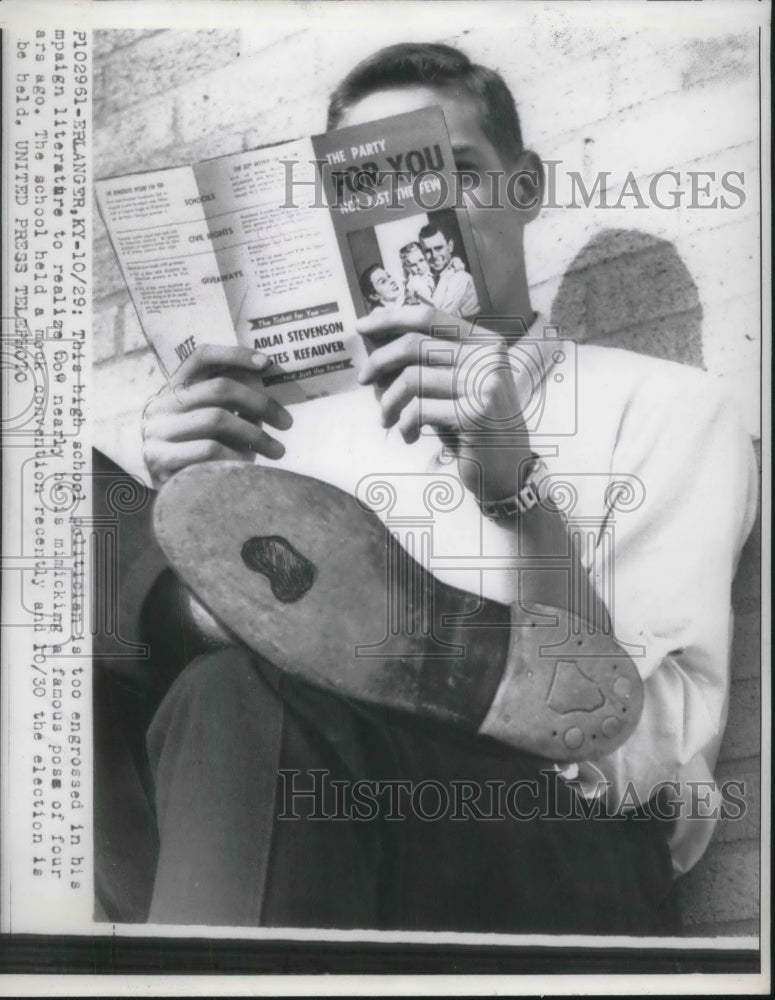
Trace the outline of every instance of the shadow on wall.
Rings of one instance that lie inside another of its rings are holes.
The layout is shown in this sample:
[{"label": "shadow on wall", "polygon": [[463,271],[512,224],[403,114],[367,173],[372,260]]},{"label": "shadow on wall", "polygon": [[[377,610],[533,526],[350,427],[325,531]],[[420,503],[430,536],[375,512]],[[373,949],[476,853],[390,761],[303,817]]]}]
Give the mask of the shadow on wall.
[{"label": "shadow on wall", "polygon": [[636,230],[605,229],[592,238],[573,259],[562,280],[552,307],[551,322],[560,327],[560,335],[581,342],[622,348],[703,368],[702,339],[702,309],[696,284],[672,243]]},{"label": "shadow on wall", "polygon": [[[561,336],[592,344],[622,348],[704,368],[702,349],[702,311],[696,285],[672,243],[635,230],[610,229],[601,231],[577,254],[563,277],[551,311],[551,323],[559,325]],[[760,571],[761,531],[760,519],[742,552],[732,591],[735,628],[731,660],[731,687],[728,723],[720,751],[716,775],[718,781],[728,778],[745,781],[747,810],[745,822],[721,821],[705,856],[679,884],[679,898],[685,934],[703,936],[758,934],[759,904],[759,768],[760,740],[757,727],[760,708]]]}]

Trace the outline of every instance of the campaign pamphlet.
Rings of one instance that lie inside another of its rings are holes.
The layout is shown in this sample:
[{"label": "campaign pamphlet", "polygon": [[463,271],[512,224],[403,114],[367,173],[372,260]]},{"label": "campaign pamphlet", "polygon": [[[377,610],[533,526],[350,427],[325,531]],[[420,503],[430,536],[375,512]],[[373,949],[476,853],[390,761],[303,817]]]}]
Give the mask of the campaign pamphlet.
[{"label": "campaign pamphlet", "polygon": [[488,310],[489,300],[462,199],[443,113],[439,108],[430,108],[270,147],[215,158],[200,163],[99,180],[96,185],[98,205],[145,334],[169,378],[199,344],[241,344],[266,354],[273,360],[262,379],[280,403],[294,403],[355,388],[358,356],[365,348],[355,329],[356,318],[396,303],[428,303],[465,320]]}]

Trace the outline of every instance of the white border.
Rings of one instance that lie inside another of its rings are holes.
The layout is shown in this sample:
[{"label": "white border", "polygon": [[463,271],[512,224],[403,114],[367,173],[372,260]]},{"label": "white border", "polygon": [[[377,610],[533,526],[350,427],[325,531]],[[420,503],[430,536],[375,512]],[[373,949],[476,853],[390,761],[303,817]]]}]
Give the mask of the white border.
[{"label": "white border", "polygon": [[[103,995],[106,989],[114,995],[196,995],[204,990],[211,995],[317,995],[337,992],[366,995],[457,994],[547,993],[647,994],[734,993],[767,992],[771,968],[767,933],[762,940],[762,975],[604,976],[423,976],[419,982],[412,976],[259,976],[207,977],[205,986],[202,975],[149,977],[5,976],[0,980],[0,992],[21,995]],[[226,28],[241,25],[260,8],[262,18],[281,18],[285,28],[306,27],[323,18],[351,27],[354,19],[375,27],[377,6],[349,0],[335,4],[324,2],[296,3],[285,0],[269,0],[248,6],[244,0],[157,0],[94,2],[87,0],[5,0],[0,7],[0,27],[13,29],[34,23],[55,23],[85,31],[97,28]],[[346,941],[393,943],[442,943],[645,949],[655,946],[677,951],[711,947],[720,951],[756,947],[758,938],[617,938],[447,934],[383,933],[239,930],[240,940]],[[765,334],[771,330],[770,175],[771,112],[767,100],[770,71],[767,42],[770,7],[765,3],[720,0],[702,6],[702,15],[708,25],[727,19],[733,1],[738,23],[760,24],[763,30],[762,49],[762,221],[762,324]],[[762,914],[762,927],[770,927],[769,821],[771,800],[768,762],[771,745],[769,644],[770,609],[765,604],[762,617]],[[771,509],[771,462],[769,373],[771,366],[771,340],[765,335],[762,362],[763,485],[762,510],[764,544],[762,553],[763,593],[768,593],[771,570],[768,541]],[[228,940],[237,929],[104,924],[104,933],[129,938],[153,935],[159,937],[197,937]],[[683,25],[694,16],[694,5],[670,1],[654,5],[627,0],[627,17],[645,24],[672,19]],[[452,0],[443,11],[452,31],[458,16],[467,17],[470,3]],[[437,19],[438,5],[411,3],[413,19]],[[579,20],[599,18],[606,0],[598,0],[578,11]],[[621,0],[616,3],[617,16],[625,9]],[[100,924],[85,933],[100,934]],[[393,0],[392,7],[408,0]],[[491,0],[490,7],[505,1]]]}]

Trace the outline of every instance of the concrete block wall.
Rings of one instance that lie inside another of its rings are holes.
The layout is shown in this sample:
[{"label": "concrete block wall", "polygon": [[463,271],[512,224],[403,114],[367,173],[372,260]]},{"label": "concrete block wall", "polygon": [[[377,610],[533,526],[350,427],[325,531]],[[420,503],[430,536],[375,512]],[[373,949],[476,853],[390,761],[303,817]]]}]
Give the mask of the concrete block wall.
[{"label": "concrete block wall", "polygon": [[[432,5],[407,5],[393,24],[354,12],[348,30],[294,10],[294,19],[255,15],[253,26],[220,30],[116,30],[95,32],[95,177],[187,163],[323,130],[327,93],[357,60],[384,44],[405,40],[447,41],[502,72],[516,96],[526,141],[546,160],[560,161],[557,202],[568,204],[567,171],[577,171],[588,188],[599,171],[609,171],[609,202],[615,202],[630,171],[643,192],[659,170],[677,171],[684,202],[676,209],[636,208],[631,197],[619,209],[548,207],[526,233],[526,251],[535,305],[558,320],[571,336],[661,354],[704,367],[728,384],[741,402],[751,434],[758,435],[759,296],[758,38],[754,30],[706,27],[689,33],[647,24],[610,6],[604,24],[585,17],[579,4],[565,7],[516,4],[490,5],[488,17],[473,17],[471,6],[444,5],[443,16],[427,16]],[[99,446],[133,471],[140,471],[139,413],[147,396],[162,384],[158,367],[144,340],[106,236],[95,210],[94,328]],[[749,819],[721,828],[705,860],[681,884],[685,922],[690,933],[756,933],[758,882],[757,796],[752,790]],[[732,707],[720,774],[744,777],[753,789],[758,781],[758,606],[756,541],[748,547],[738,588]],[[717,172],[712,194],[723,194],[717,179],[728,170],[742,171],[743,203],[734,209],[687,207],[690,170]]]}]

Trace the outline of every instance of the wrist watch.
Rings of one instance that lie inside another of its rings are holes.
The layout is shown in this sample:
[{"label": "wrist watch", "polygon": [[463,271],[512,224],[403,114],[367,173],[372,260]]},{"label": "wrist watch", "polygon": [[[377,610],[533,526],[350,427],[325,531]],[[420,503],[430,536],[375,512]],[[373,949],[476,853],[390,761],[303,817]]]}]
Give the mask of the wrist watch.
[{"label": "wrist watch", "polygon": [[523,484],[517,493],[504,499],[494,500],[480,500],[479,505],[484,516],[493,521],[500,521],[524,514],[536,506],[540,498],[538,488],[538,472],[543,466],[541,458],[534,454],[525,465]]}]

